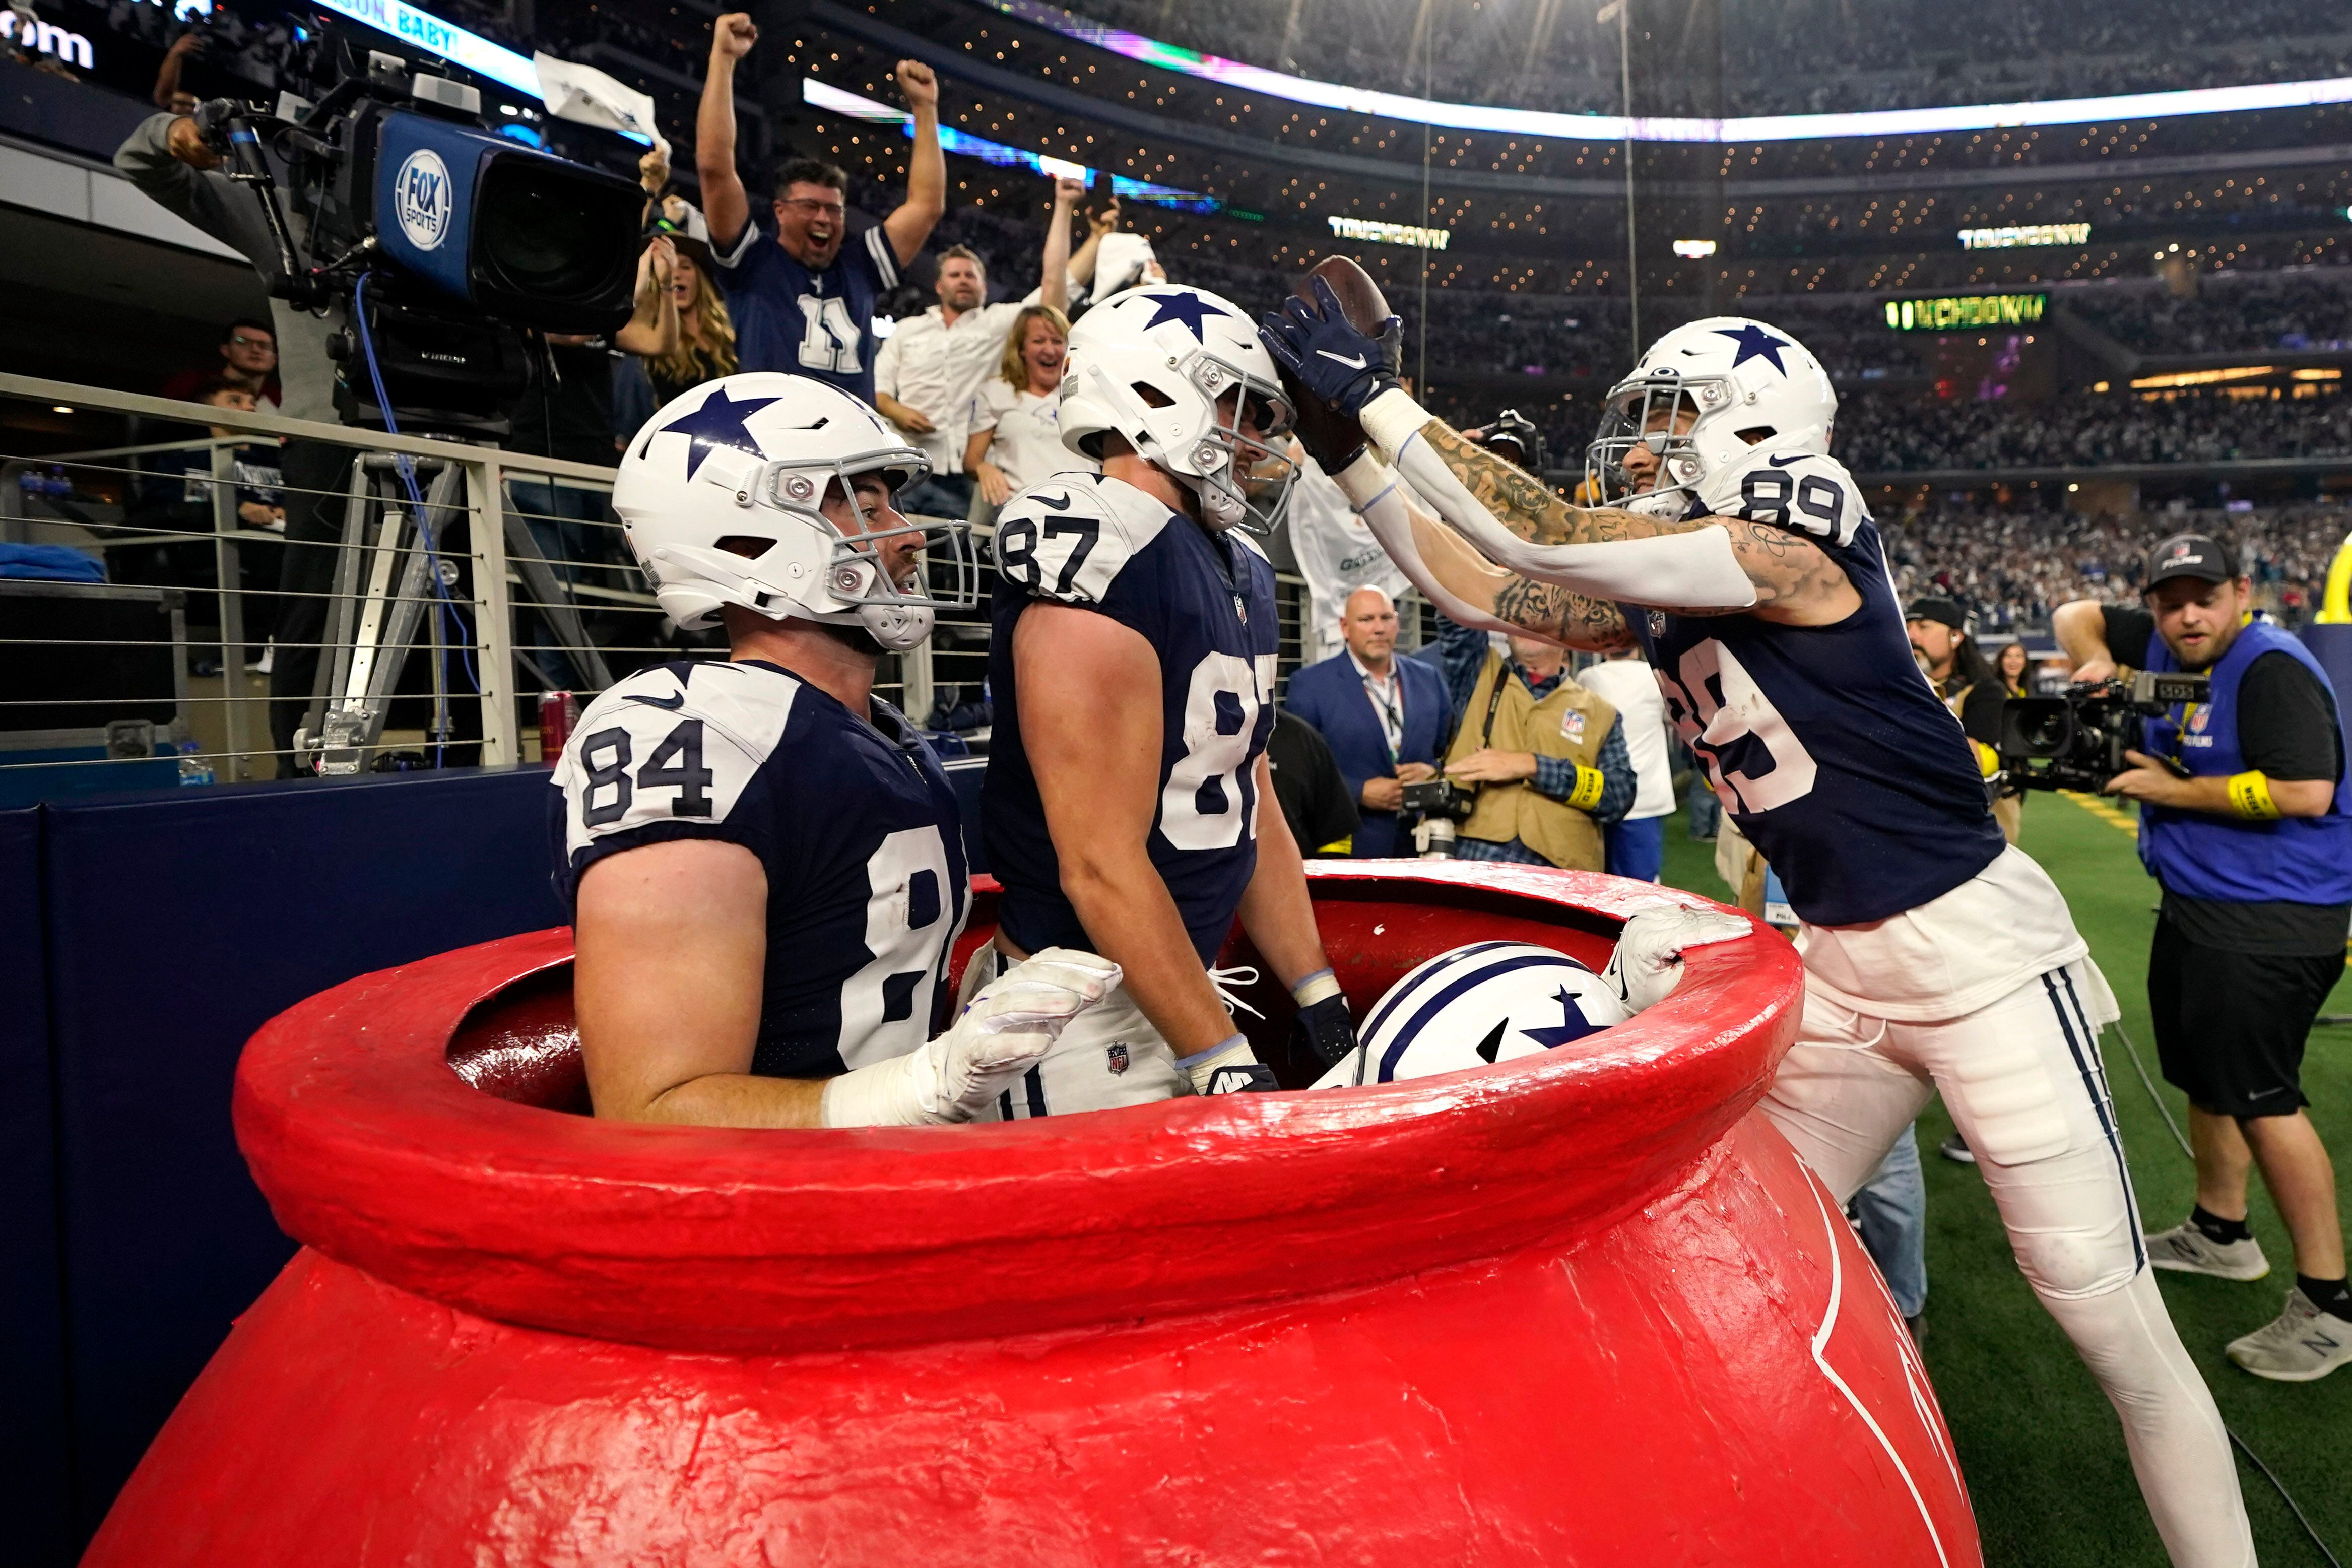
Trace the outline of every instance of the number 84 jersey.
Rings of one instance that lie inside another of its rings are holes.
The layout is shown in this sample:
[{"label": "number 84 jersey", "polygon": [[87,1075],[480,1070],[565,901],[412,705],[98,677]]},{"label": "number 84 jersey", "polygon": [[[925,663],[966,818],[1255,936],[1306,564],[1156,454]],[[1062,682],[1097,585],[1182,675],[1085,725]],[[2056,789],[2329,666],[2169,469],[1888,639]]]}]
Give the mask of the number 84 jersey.
[{"label": "number 84 jersey", "polygon": [[550,806],[558,892],[572,906],[582,877],[600,858],[680,837],[738,843],[759,859],[767,879],[766,956],[762,1008],[751,1070],[765,1076],[816,1079],[908,1052],[926,1042],[968,900],[965,858],[953,789],[921,738],[894,709],[876,700],[870,724],[829,695],[771,662],[688,661],[649,668],[618,682],[590,703],[553,775]]},{"label": "number 84 jersey", "polygon": [[1785,530],[1815,544],[1855,585],[1862,607],[1832,626],[1790,626],[1744,615],[1697,616],[1626,607],[1624,613],[1654,669],[1672,720],[1704,767],[1726,811],[1779,875],[1797,915],[1814,926],[1867,923],[1923,906],[1972,879],[2004,850],[2004,839],[1989,809],[1983,780],[1958,721],[1937,695],[1914,658],[1879,535],[1845,469],[1829,457],[1784,453],[1757,458],[1727,479],[1711,511]]},{"label": "number 84 jersey", "polygon": [[1139,633],[1159,657],[1163,738],[1157,775],[1157,808],[1147,847],[1204,963],[1213,958],[1230,928],[1255,864],[1256,765],[1272,728],[1278,632],[1273,567],[1238,531],[1214,534],[1123,480],[1069,471],[1031,487],[1006,505],[997,521],[990,675],[994,722],[982,802],[989,866],[1003,886],[1000,920],[1008,937],[1026,952],[1055,944],[1097,952],[1061,889],[1056,857],[1021,731],[1023,705],[1013,654],[1015,626],[1032,604],[1062,605],[1105,616]]}]

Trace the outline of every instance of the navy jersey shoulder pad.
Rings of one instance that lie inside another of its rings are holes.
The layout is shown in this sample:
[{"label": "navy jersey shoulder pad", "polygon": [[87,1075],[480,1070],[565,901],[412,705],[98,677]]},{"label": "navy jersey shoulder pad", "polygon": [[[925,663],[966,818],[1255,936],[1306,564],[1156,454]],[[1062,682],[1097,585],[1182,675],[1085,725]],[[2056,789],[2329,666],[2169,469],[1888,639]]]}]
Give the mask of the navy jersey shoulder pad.
[{"label": "navy jersey shoulder pad", "polygon": [[1858,529],[1870,520],[1867,508],[1849,471],[1834,458],[1823,455],[1780,453],[1753,457],[1713,491],[1716,514],[1788,528],[1826,544],[1843,546],[1852,543]]},{"label": "navy jersey shoulder pad", "polygon": [[1174,516],[1164,504],[1123,481],[1073,470],[1028,487],[1003,508],[996,523],[995,553],[1000,574],[1034,596],[1074,605],[1101,604],[1122,569],[1147,548]]},{"label": "navy jersey shoulder pad", "polygon": [[605,840],[674,823],[716,826],[727,823],[750,785],[782,739],[803,683],[788,675],[742,665],[701,662],[653,667],[609,687],[588,706],[554,773],[552,783],[564,795],[567,858]]}]

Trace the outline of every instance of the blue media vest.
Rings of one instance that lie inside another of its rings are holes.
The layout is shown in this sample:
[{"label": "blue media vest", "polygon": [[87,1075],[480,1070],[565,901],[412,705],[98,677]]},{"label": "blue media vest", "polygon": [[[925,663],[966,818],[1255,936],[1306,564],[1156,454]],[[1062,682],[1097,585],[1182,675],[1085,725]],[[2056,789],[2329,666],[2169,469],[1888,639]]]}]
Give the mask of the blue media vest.
[{"label": "blue media vest", "polygon": [[[2322,816],[2257,822],[2153,805],[2143,806],[2139,844],[2143,863],[2168,892],[2196,899],[2230,902],[2290,902],[2326,906],[2352,903],[2352,783],[2340,773],[2329,812]],[[2141,750],[2152,756],[2176,758],[2194,776],[2227,777],[2248,770],[2238,740],[2238,695],[2242,678],[2256,658],[2284,651],[2327,686],[2326,673],[2297,639],[2266,622],[2247,624],[2210,669],[2210,701],[2175,707],[2169,714],[2144,721]],[[2181,668],[2160,636],[2151,636],[2143,668],[2169,673]]]}]

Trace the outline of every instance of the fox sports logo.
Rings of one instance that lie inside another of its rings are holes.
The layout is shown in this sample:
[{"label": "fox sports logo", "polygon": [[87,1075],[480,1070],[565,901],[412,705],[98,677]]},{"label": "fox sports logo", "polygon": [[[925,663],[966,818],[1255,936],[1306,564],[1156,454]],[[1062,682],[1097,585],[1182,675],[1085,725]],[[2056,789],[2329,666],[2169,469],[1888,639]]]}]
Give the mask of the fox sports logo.
[{"label": "fox sports logo", "polygon": [[404,237],[417,250],[429,251],[438,248],[448,233],[453,207],[450,174],[440,155],[425,148],[412,153],[399,167],[393,185],[397,221]]}]

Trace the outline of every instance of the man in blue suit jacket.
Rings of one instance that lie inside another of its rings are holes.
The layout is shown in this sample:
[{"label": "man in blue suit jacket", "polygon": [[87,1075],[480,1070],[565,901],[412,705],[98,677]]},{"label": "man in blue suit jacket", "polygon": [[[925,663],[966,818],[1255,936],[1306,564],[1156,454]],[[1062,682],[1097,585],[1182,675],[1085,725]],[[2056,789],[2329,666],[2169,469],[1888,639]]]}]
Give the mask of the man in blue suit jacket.
[{"label": "man in blue suit jacket", "polygon": [[1332,658],[1299,669],[1291,677],[1284,707],[1320,731],[1361,811],[1352,852],[1360,858],[1402,857],[1412,854],[1410,837],[1398,831],[1402,784],[1433,779],[1447,736],[1451,710],[1442,675],[1427,663],[1394,656],[1399,616],[1387,593],[1369,585],[1351,594],[1343,606],[1342,633],[1347,650]]}]

